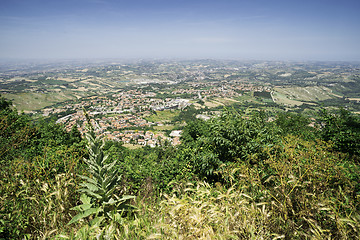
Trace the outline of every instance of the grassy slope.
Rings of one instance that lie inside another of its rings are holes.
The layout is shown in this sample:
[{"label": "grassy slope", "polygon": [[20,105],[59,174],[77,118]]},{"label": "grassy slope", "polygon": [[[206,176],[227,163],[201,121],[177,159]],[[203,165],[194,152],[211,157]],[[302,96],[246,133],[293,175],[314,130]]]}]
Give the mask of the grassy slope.
[{"label": "grassy slope", "polygon": [[2,95],[7,99],[12,100],[17,109],[21,111],[29,111],[38,110],[51,105],[68,100],[75,99],[80,96],[84,96],[87,94],[84,92],[74,93],[70,91],[61,91],[63,92],[40,93],[27,93],[5,94]]},{"label": "grassy slope", "polygon": [[286,102],[286,99],[290,100],[301,101],[320,101],[329,99],[334,98],[334,95],[331,90],[325,87],[314,86],[306,87],[297,87],[293,86],[295,87],[276,87],[275,86],[274,91],[280,94],[279,98]]},{"label": "grassy slope", "polygon": [[152,115],[145,118],[147,121],[154,122],[166,121],[170,121],[176,116],[179,114],[179,110],[165,110],[163,111],[156,111],[156,114],[152,114]]}]

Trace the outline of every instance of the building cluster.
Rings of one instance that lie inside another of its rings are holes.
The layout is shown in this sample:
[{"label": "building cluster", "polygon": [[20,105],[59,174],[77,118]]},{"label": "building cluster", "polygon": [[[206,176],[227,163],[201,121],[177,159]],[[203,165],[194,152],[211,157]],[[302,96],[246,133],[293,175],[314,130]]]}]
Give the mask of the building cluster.
[{"label": "building cluster", "polygon": [[58,108],[48,108],[43,110],[43,115],[58,114],[60,113],[62,117],[57,120],[58,123],[63,123],[69,132],[75,125],[83,135],[86,131],[86,120],[83,113],[84,108],[92,118],[97,120],[93,123],[99,135],[103,135],[110,139],[134,144],[154,146],[158,144],[162,141],[168,141],[175,145],[179,143],[179,136],[174,136],[166,137],[160,133],[155,134],[150,131],[142,132],[133,129],[148,129],[153,126],[161,126],[162,122],[151,122],[145,119],[144,116],[150,116],[156,111],[176,109],[183,109],[192,104],[189,99],[176,98],[176,95],[186,94],[193,94],[193,99],[205,99],[211,97],[236,97],[242,94],[238,91],[267,91],[266,87],[254,86],[250,84],[229,84],[225,82],[216,83],[212,82],[207,82],[203,83],[190,83],[189,89],[179,89],[169,92],[175,97],[162,98],[158,98],[157,93],[140,89],[134,90],[125,90],[106,97],[96,96],[85,98],[75,103],[70,103]]},{"label": "building cluster", "polygon": [[[172,132],[168,138],[165,134],[160,132],[156,133],[152,131],[134,130],[129,130],[129,128],[140,128],[149,127],[155,124],[144,119],[134,114],[123,114],[125,115],[104,116],[96,120],[92,119],[92,124],[94,127],[95,131],[98,135],[103,136],[110,140],[117,141],[122,141],[123,143],[127,143],[153,147],[161,144],[166,141],[174,145],[180,144],[180,134],[175,131]],[[69,115],[58,120],[58,123],[64,123],[67,130],[70,131],[73,126],[76,125],[79,131],[84,134],[88,131],[87,126],[87,122],[83,113],[80,110],[79,112]]]},{"label": "building cluster", "polygon": [[177,89],[172,91],[171,94],[192,94],[198,98],[202,98],[207,97],[207,98],[214,97],[225,97],[229,98],[234,97],[241,95],[240,91],[241,92],[247,92],[251,91],[258,92],[264,92],[262,91],[271,92],[271,86],[263,86],[255,85],[247,83],[243,83],[236,81],[231,82],[231,84],[225,81],[221,82],[204,82],[200,83],[198,82],[189,84],[189,88],[183,89]]},{"label": "building cluster", "polygon": [[176,98],[178,99],[168,98],[164,99],[166,100],[158,99],[153,99],[152,104],[151,102],[150,108],[155,111],[160,111],[172,109],[183,109],[191,105],[190,101],[186,99],[182,99]]},{"label": "building cluster", "polygon": [[62,123],[69,132],[75,125],[83,135],[87,131],[86,124],[86,120],[82,109],[86,109],[92,119],[97,119],[92,122],[98,134],[106,136],[108,139],[142,145],[156,146],[162,142],[167,141],[175,145],[180,143],[179,136],[173,136],[167,137],[162,133],[154,133],[150,131],[144,132],[130,129],[145,129],[162,123],[154,123],[146,120],[142,116],[150,115],[155,111],[159,111],[171,109],[182,109],[192,104],[187,99],[175,99],[171,98],[161,99],[155,98],[157,94],[150,92],[143,92],[139,90],[130,90],[111,95],[110,97],[90,97],[77,103],[71,104],[70,103],[60,108],[48,108],[43,110],[43,115],[47,116],[51,114],[65,113],[70,109],[75,112],[64,116],[58,119],[56,123]]},{"label": "building cluster", "polygon": [[173,145],[177,145],[180,144],[180,140],[181,130],[179,135],[173,132],[180,132],[178,131],[173,131],[170,133],[170,137],[165,136],[165,134],[160,132],[156,133],[152,131],[130,130],[126,130],[122,132],[118,131],[110,132],[107,132],[103,133],[106,138],[110,140],[118,141],[122,141],[123,143],[127,143],[153,147],[161,145],[165,143],[166,142],[168,142]]}]

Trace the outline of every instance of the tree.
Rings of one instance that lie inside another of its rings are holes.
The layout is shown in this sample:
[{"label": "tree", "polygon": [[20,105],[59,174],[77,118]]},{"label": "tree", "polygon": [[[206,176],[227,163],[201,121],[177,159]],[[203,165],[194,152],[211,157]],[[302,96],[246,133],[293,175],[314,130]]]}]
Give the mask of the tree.
[{"label": "tree", "polygon": [[204,122],[199,120],[188,124],[184,129],[182,150],[185,152],[181,157],[184,161],[188,161],[195,173],[202,178],[206,178],[210,181],[220,181],[221,177],[217,173],[221,167],[239,161],[245,161],[252,160],[254,165],[258,161],[260,161],[266,157],[263,149],[269,145],[279,140],[279,135],[276,128],[272,124],[265,121],[266,117],[263,112],[255,112],[247,119],[245,115],[234,110],[225,110],[221,116]]},{"label": "tree", "polygon": [[0,95],[0,111],[5,110],[9,110],[12,105],[12,102],[7,100],[3,97]]},{"label": "tree", "polygon": [[315,132],[315,128],[308,126],[311,122],[309,118],[302,115],[303,114],[298,114],[287,112],[280,112],[277,116],[275,122],[278,127],[280,127],[282,133],[285,135],[291,134],[296,136],[300,136],[306,139],[314,139],[313,132]]},{"label": "tree", "polygon": [[327,141],[332,141],[334,145],[334,149],[343,152],[348,153],[352,156],[360,157],[360,117],[355,115],[348,111],[344,109],[340,109],[334,113],[330,113],[330,112],[326,110],[321,110],[320,115],[321,137]]}]

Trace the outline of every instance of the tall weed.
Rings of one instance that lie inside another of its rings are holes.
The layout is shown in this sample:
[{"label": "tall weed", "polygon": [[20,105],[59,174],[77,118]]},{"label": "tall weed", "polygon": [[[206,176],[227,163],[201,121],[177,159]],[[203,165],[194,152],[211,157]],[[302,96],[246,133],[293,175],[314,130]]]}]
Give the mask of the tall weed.
[{"label": "tall weed", "polygon": [[1,206],[1,216],[3,227],[1,229],[0,236],[5,239],[36,238],[41,238],[46,239],[65,229],[67,223],[71,218],[71,213],[69,209],[74,205],[76,197],[75,191],[76,185],[72,176],[64,174],[58,174],[53,181],[49,181],[31,180],[18,177],[13,178],[12,181],[1,180],[0,184]]}]

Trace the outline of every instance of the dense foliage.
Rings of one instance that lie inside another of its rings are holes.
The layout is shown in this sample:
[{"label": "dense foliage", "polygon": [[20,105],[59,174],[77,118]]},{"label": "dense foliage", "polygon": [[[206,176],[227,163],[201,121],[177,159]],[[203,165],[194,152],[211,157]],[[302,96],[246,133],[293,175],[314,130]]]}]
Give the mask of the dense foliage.
[{"label": "dense foliage", "polygon": [[76,191],[78,179],[77,175],[83,171],[81,160],[86,153],[84,140],[82,141],[80,133],[74,128],[69,134],[61,126],[45,120],[35,123],[26,115],[17,113],[16,109],[12,109],[10,103],[1,98],[0,121],[0,201],[0,238],[9,239],[17,239],[29,236],[42,236],[48,229],[63,228],[71,218],[70,209],[76,202],[78,197]]},{"label": "dense foliage", "polygon": [[[344,110],[337,112],[322,111],[316,123],[302,115],[282,112],[274,118],[263,112],[244,113],[225,109],[220,116],[206,121],[190,119],[184,129],[181,146],[175,147],[166,143],[154,148],[127,149],[117,142],[104,142],[91,131],[84,140],[76,129],[67,132],[59,125],[43,120],[37,122],[11,108],[11,103],[0,98],[0,155],[0,238],[9,239],[63,238],[68,239],[285,239],[359,239],[360,223],[360,168],[359,164],[360,118]],[[129,202],[134,207],[125,213],[125,201],[129,199],[127,193],[137,197]]]},{"label": "dense foliage", "polygon": [[322,126],[321,136],[324,140],[334,142],[334,149],[339,151],[348,153],[355,157],[359,160],[360,152],[360,118],[353,115],[349,112],[341,108],[336,114],[325,111],[325,110],[321,112],[321,128]]}]

